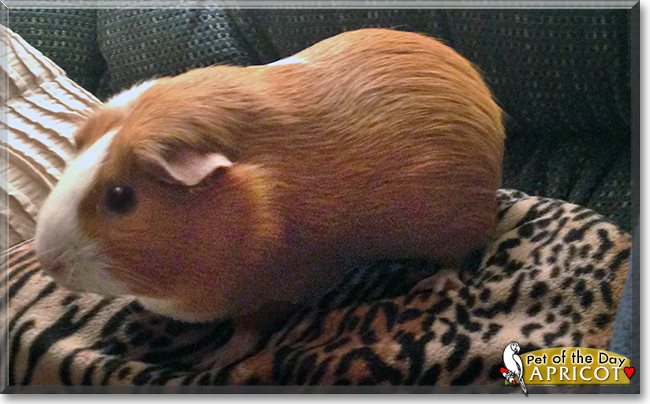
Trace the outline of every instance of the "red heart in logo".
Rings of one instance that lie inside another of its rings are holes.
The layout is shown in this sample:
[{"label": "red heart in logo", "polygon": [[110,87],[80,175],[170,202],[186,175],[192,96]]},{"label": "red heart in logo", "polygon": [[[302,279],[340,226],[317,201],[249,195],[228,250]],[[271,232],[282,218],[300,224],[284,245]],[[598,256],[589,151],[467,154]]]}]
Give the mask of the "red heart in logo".
[{"label": "red heart in logo", "polygon": [[500,370],[501,374],[506,373],[509,371],[503,367],[501,367]]},{"label": "red heart in logo", "polygon": [[634,374],[635,370],[635,368],[633,367],[625,367],[624,370],[625,373],[629,379],[630,379],[633,374]]}]

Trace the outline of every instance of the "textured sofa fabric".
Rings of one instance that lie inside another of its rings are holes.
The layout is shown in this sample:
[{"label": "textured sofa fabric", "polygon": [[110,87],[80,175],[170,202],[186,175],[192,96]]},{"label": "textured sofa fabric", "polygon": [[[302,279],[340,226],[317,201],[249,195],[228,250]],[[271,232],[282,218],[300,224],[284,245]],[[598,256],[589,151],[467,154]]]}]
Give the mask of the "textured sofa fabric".
[{"label": "textured sofa fabric", "polygon": [[126,9],[122,10],[19,10],[10,12],[9,26],[67,71],[70,77],[101,99],[151,77],[177,74],[189,69],[217,63],[242,65],[267,63],[292,54],[318,41],[343,31],[367,27],[384,27],[421,32],[442,39],[478,66],[502,107],[508,113],[503,185],[537,195],[562,199],[589,207],[608,217],[627,230],[631,229],[631,194],[630,10],[595,9],[583,10],[516,9],[466,10],[349,10],[159,9],[150,10]]}]

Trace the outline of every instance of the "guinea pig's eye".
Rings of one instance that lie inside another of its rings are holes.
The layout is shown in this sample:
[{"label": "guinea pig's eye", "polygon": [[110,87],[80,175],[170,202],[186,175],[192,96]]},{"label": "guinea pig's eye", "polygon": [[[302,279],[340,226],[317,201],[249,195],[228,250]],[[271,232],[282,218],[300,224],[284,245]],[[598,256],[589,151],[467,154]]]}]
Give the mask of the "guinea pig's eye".
[{"label": "guinea pig's eye", "polygon": [[135,192],[131,187],[125,186],[118,186],[108,189],[105,200],[105,206],[108,211],[121,214],[126,213],[135,207],[136,203]]}]

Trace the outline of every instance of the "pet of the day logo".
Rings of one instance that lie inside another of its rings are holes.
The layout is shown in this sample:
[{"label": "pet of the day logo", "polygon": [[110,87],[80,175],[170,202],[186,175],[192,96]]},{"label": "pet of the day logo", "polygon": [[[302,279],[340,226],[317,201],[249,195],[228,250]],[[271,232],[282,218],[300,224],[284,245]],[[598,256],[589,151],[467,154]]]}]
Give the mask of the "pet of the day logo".
[{"label": "pet of the day logo", "polygon": [[519,385],[527,396],[528,392],[527,385],[581,385],[592,384],[609,385],[630,384],[630,380],[636,369],[630,366],[630,360],[622,355],[599,349],[592,348],[572,347],[549,348],[529,352],[520,356],[520,344],[514,340],[506,346],[503,352],[503,366],[500,370],[505,380],[506,385]]}]

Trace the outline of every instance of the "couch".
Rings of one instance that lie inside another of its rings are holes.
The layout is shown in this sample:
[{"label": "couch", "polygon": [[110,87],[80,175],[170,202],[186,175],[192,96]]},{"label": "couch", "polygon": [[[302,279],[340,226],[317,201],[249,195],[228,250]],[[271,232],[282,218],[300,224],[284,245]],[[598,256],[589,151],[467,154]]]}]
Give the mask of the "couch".
[{"label": "couch", "polygon": [[[534,282],[526,284],[523,271],[539,267],[528,250],[504,258],[504,249],[515,248],[502,243],[530,231],[526,224],[557,219],[570,206],[572,212],[595,211],[597,225],[581,217],[570,223],[593,233],[593,244],[606,232],[616,245],[606,257],[609,266],[616,265],[624,269],[610,279],[615,303],[609,303],[607,327],[589,344],[576,339],[579,311],[564,316],[572,319],[564,329],[551,320],[532,326],[530,333],[539,328],[548,335],[555,333],[566,343],[576,342],[606,348],[611,338],[618,300],[623,292],[631,244],[627,235],[639,221],[632,209],[632,11],[628,9],[568,10],[538,9],[339,9],[210,9],[23,9],[10,11],[8,27],[57,65],[87,94],[87,108],[143,80],[156,76],[174,75],[193,68],[215,64],[251,65],[273,62],[339,32],[365,27],[382,27],[421,32],[440,39],[477,65],[506,114],[507,135],[500,208],[503,241],[487,254],[483,265],[496,265],[506,272],[495,275],[511,279],[500,290],[511,298],[515,285],[525,284],[518,294],[531,296],[541,287]],[[435,363],[422,351],[436,333],[409,337],[397,358],[420,361],[419,368],[388,368],[370,351],[353,351],[369,363],[381,362],[368,371],[345,369],[352,374],[319,373],[320,356],[293,356],[296,349],[268,349],[278,334],[267,338],[256,354],[269,356],[262,373],[245,374],[241,367],[222,368],[208,377],[199,371],[183,381],[195,384],[232,384],[491,384],[499,379],[496,353],[473,357],[464,355],[479,336],[462,339],[459,329],[471,330],[473,317],[466,319],[457,306],[446,334],[444,361]],[[139,345],[133,339],[169,338],[169,329],[159,335],[153,330],[164,320],[145,317],[138,303],[69,294],[68,299],[84,301],[85,306],[109,311],[114,322],[116,313],[139,317],[128,325],[115,325],[115,331],[96,330],[105,337],[94,348],[103,352],[103,359],[84,359],[84,365],[73,366],[81,354],[72,348],[67,351],[68,374],[57,379],[75,384],[121,384],[164,384],[192,368],[186,363],[178,363],[158,350],[137,354],[142,365],[137,372],[125,366],[119,350],[133,352]],[[327,310],[337,310],[333,320],[306,321],[310,314],[294,319],[281,339],[295,333],[296,341],[304,341],[309,332],[327,335],[328,326],[354,327],[354,321],[370,322],[368,313],[388,315],[385,307],[362,300],[366,306],[362,317],[333,304]],[[208,333],[215,349],[228,339],[222,325],[209,324],[200,330],[171,322],[166,326],[194,343]],[[24,249],[8,255],[13,268],[31,260],[29,239],[32,226],[15,226],[13,243]],[[448,300],[427,296],[420,300],[436,305],[442,314],[458,300],[473,301],[472,291]],[[627,324],[616,347],[630,356],[630,309],[615,324]],[[409,282],[400,278],[395,290],[378,292],[383,299],[404,298]],[[540,336],[527,346],[528,350],[556,345],[555,338]],[[487,334],[497,332],[505,325],[479,321],[477,327]],[[328,344],[341,344],[341,328],[330,337]],[[33,382],[21,369],[22,379],[12,380],[17,384]],[[569,235],[575,229],[557,226],[556,233]],[[400,308],[416,310],[408,299],[400,301]],[[388,333],[393,340],[406,337],[405,331]],[[541,265],[542,278],[552,272],[551,265]],[[532,304],[509,320],[529,315]],[[513,257],[520,257],[518,268],[507,268]],[[101,363],[104,380],[92,377]],[[42,294],[48,279],[39,279]],[[31,205],[35,212],[44,195]],[[277,363],[283,363],[298,373],[289,372]],[[624,300],[630,301],[629,280]],[[592,307],[583,305],[585,317]],[[120,338],[126,338],[130,343],[120,345]]]}]

